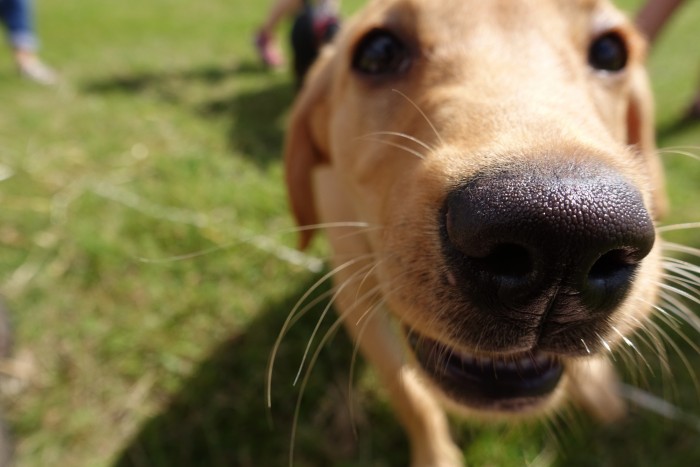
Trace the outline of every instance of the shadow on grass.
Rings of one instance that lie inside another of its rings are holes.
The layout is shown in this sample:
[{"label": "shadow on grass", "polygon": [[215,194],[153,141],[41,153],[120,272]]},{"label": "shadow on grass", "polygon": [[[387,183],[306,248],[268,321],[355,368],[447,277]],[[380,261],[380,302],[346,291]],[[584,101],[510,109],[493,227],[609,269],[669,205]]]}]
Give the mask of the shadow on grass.
[{"label": "shadow on grass", "polygon": [[681,115],[680,117],[665,123],[659,125],[656,132],[657,136],[657,140],[662,141],[675,136],[688,130],[700,128],[700,119],[686,117],[688,116]]},{"label": "shadow on grass", "polygon": [[[265,371],[270,351],[288,313],[310,283],[285,300],[270,304],[243,330],[222,343],[191,376],[159,415],[146,422],[123,450],[113,467],[288,466],[290,435],[298,390],[292,384],[301,356],[324,305],[313,308],[286,336],[277,357],[273,380],[272,409],[267,410],[265,396]],[[530,461],[534,466],[540,453],[554,452],[556,460],[542,464],[561,467],[593,467],[625,465],[640,467],[700,465],[700,432],[676,421],[633,408],[627,420],[612,426],[601,426],[584,415],[577,416],[574,421],[527,427],[509,426],[492,427],[487,425],[458,422],[454,426],[457,441],[464,447],[468,465],[520,466]],[[348,393],[352,346],[341,330],[324,349],[314,368],[302,401],[295,445],[294,465],[298,467],[320,466],[408,466],[408,444],[386,401],[379,396],[371,383],[355,384],[350,398]],[[679,405],[696,414],[700,409],[691,378],[683,370],[678,355],[669,355],[671,367],[676,368],[674,389],[688,396]],[[693,368],[700,364],[700,356],[688,345],[678,344]],[[354,380],[362,378],[367,369],[359,359]],[[324,335],[335,316],[327,317],[319,335]],[[349,415],[351,400],[354,416]],[[353,421],[358,434],[354,434]]]},{"label": "shadow on grass", "polygon": [[237,93],[232,97],[220,99],[214,99],[199,106],[197,110],[204,117],[218,119],[223,118],[229,123],[230,127],[228,138],[229,148],[243,153],[260,164],[266,165],[271,162],[279,161],[281,157],[281,149],[283,145],[284,123],[283,117],[292,102],[295,90],[289,82],[285,81],[273,83],[266,87]]},{"label": "shadow on grass", "polygon": [[[315,308],[291,330],[280,349],[274,372],[271,410],[267,410],[265,395],[265,371],[270,351],[284,320],[298,298],[294,296],[288,300],[272,304],[260,313],[248,327],[225,342],[201,365],[163,411],[145,424],[115,462],[114,467],[169,466],[288,466],[290,433],[298,390],[291,385],[304,348],[323,306]],[[360,436],[356,438],[353,432],[349,408],[348,383],[352,347],[342,330],[323,351],[314,368],[303,398],[297,430],[294,466],[369,465],[407,465],[407,445],[402,432],[383,401],[357,390],[353,390],[353,401],[359,408],[354,417]],[[372,464],[373,450],[382,451],[389,446],[395,461],[390,464]],[[363,373],[363,364],[358,360],[356,378]],[[329,317],[321,335],[335,317]]]},{"label": "shadow on grass", "polygon": [[242,154],[263,167],[280,159],[283,136],[283,116],[292,102],[295,91],[289,77],[273,74],[252,63],[243,62],[229,68],[214,66],[206,66],[193,69],[138,73],[111,77],[84,84],[83,89],[86,93],[103,94],[128,94],[152,98],[176,106],[185,108],[202,118],[217,120],[224,119],[228,128],[227,140],[231,151]]}]

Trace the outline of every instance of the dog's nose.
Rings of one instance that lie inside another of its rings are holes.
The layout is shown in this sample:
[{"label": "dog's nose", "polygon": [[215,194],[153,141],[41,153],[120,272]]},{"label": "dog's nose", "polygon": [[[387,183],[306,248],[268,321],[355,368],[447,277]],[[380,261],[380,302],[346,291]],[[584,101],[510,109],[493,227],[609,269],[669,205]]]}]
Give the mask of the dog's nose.
[{"label": "dog's nose", "polygon": [[443,228],[444,247],[450,268],[449,281],[466,291],[465,295],[481,309],[510,314],[517,313],[543,315],[559,304],[566,303],[570,310],[555,310],[558,315],[574,314],[581,317],[612,311],[625,297],[632,283],[639,264],[651,251],[655,238],[653,223],[644,205],[641,193],[620,175],[604,166],[567,166],[527,167],[518,170],[478,175],[449,193],[445,204]]}]

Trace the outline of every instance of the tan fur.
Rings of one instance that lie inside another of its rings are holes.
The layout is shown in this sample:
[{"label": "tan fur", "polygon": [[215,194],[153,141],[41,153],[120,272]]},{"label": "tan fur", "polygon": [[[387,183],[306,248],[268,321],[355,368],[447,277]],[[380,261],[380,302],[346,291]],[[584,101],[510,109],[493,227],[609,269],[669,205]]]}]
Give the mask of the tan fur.
[{"label": "tan fur", "polygon": [[[646,44],[626,19],[604,0],[375,0],[344,26],[335,43],[326,49],[308,77],[291,115],[285,150],[288,186],[292,209],[300,225],[341,222],[364,222],[368,228],[347,227],[326,229],[333,251],[333,267],[341,268],[335,277],[339,295],[336,305],[348,329],[390,393],[389,399],[410,437],[414,466],[461,466],[460,450],[451,441],[445,416],[431,382],[416,367],[394,323],[400,322],[438,340],[447,336],[442,315],[451,313],[436,298],[440,260],[440,243],[433,225],[448,188],[469,176],[506,166],[519,167],[542,159],[567,158],[573,163],[588,159],[601,162],[619,172],[642,192],[647,209],[658,218],[666,209],[662,171],[654,147],[651,97],[643,65]],[[612,420],[625,411],[615,392],[614,371],[603,352],[593,357],[567,359],[564,379],[548,403],[536,409],[544,413],[573,398],[601,419]],[[399,31],[420,53],[409,72],[390,82],[369,82],[349,69],[353,49],[364,33],[379,26]],[[612,346],[648,316],[660,274],[658,245],[644,261],[628,298],[615,313],[615,332],[602,337]],[[626,71],[616,75],[592,71],[586,62],[586,50],[591,38],[610,28],[620,32],[629,45],[630,57]],[[430,150],[411,140],[377,132],[397,132],[423,142]],[[302,233],[301,247],[308,245],[312,231]],[[398,145],[420,152],[421,159]]]}]

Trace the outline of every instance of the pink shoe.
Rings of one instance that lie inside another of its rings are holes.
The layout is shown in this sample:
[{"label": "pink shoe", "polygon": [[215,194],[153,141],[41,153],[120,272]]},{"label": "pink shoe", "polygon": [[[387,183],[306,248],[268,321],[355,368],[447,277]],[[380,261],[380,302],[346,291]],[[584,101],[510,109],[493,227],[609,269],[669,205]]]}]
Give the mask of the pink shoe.
[{"label": "pink shoe", "polygon": [[262,32],[257,33],[254,39],[254,44],[261,59],[265,66],[272,68],[280,68],[284,63],[281,52],[279,50],[270,35],[261,31]]}]

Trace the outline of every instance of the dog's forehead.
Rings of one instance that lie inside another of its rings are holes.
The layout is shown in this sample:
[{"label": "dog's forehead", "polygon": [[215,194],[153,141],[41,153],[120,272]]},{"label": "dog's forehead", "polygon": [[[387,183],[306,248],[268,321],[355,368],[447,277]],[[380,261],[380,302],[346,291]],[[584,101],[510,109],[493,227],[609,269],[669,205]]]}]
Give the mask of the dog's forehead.
[{"label": "dog's forehead", "polygon": [[496,34],[501,37],[523,36],[544,31],[551,36],[557,33],[571,34],[580,31],[588,31],[597,25],[601,28],[614,26],[624,19],[607,0],[384,0],[375,0],[364,9],[355,25],[355,34],[360,34],[368,28],[380,28],[385,27],[405,33],[422,41],[422,45],[452,41],[482,40],[490,34]]},{"label": "dog's forehead", "polygon": [[[382,30],[391,32],[406,46],[413,59],[412,78],[422,78],[387,82],[396,87],[402,81],[404,91],[416,95],[409,87],[432,83],[431,90],[439,85],[458,85],[478,89],[478,96],[491,89],[499,94],[514,97],[528,87],[519,84],[532,81],[535,90],[551,96],[564,91],[563,86],[574,81],[582,82],[590,72],[586,58],[589,45],[596,36],[612,30],[619,32],[628,39],[630,63],[642,63],[645,49],[641,38],[627,18],[607,0],[376,0],[367,5],[346,27],[334,50],[335,71],[345,70],[364,38],[373,31]],[[348,90],[353,77],[341,72],[334,74],[335,91]],[[369,88],[358,88],[358,94],[365,94]]]}]

